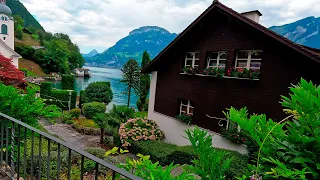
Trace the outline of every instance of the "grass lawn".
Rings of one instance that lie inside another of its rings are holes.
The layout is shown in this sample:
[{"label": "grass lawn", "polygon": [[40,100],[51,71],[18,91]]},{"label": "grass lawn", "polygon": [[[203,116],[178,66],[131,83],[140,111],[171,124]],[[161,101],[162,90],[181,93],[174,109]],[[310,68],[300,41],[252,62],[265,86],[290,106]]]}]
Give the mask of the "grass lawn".
[{"label": "grass lawn", "polygon": [[143,118],[148,116],[148,112],[147,111],[144,111],[140,112],[135,112],[134,115],[135,118],[140,117],[138,118]]}]

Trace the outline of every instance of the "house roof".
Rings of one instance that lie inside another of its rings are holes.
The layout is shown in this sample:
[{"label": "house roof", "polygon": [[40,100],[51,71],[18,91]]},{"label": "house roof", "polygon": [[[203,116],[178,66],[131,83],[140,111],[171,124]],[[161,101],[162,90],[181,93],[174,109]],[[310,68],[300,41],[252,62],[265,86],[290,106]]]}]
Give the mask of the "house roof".
[{"label": "house roof", "polygon": [[231,16],[237,19],[251,27],[256,29],[261,32],[285,45],[310,58],[320,63],[320,50],[318,49],[308,47],[300,45],[299,45],[284,37],[272,31],[258,23],[248,18],[228,7],[224,5],[217,0],[213,0],[215,1],[194,21],[181,33],[164,49],[144,68],[142,70],[143,73],[150,73],[155,63],[159,60],[162,55],[166,52],[177,42],[192,28],[204,17],[215,8],[222,10]]},{"label": "house roof", "polygon": [[1,40],[0,41],[0,45],[1,45],[11,52],[12,54],[11,58],[12,57],[16,57],[21,58],[23,57],[20,55],[11,48],[4,42]]}]

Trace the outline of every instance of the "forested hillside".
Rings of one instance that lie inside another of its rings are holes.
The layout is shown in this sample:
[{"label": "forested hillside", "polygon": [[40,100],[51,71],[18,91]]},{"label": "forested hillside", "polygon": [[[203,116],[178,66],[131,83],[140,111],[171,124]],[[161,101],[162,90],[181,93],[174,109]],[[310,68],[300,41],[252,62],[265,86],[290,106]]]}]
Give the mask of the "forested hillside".
[{"label": "forested hillside", "polygon": [[27,27],[32,26],[38,29],[44,30],[44,29],[40,24],[29,12],[21,2],[17,0],[7,0],[6,4],[12,11],[12,13],[18,15],[23,18],[25,22],[25,26]]}]

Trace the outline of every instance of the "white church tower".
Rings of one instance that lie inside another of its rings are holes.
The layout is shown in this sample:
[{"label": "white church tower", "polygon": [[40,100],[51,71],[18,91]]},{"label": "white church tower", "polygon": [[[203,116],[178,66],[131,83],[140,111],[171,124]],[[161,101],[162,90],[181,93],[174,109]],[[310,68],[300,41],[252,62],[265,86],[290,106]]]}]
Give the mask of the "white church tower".
[{"label": "white church tower", "polygon": [[14,50],[14,38],[15,40],[14,31],[14,20],[12,16],[12,12],[10,8],[6,5],[6,0],[0,0],[0,53],[4,56],[13,60],[13,64],[18,68],[18,59],[22,57],[17,53]]}]

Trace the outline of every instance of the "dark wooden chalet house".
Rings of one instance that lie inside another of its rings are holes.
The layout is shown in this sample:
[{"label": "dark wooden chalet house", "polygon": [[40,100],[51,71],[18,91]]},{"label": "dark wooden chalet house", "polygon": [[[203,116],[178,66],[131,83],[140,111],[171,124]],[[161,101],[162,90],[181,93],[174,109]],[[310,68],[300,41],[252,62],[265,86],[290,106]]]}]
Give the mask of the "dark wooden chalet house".
[{"label": "dark wooden chalet house", "polygon": [[[291,84],[297,84],[302,77],[320,85],[319,71],[320,67],[320,50],[298,45],[287,39],[271,31],[259,24],[259,18],[262,14],[258,11],[239,13],[215,0],[210,7],[204,12],[191,24],[146,67],[141,71],[152,74],[148,118],[156,120],[160,127],[166,134],[167,141],[181,145],[188,144],[188,140],[184,139],[184,130],[191,127],[175,119],[177,115],[183,113],[192,115],[193,124],[216,133],[220,133],[222,121],[218,118],[225,118],[223,111],[232,106],[238,108],[247,107],[251,113],[262,113],[275,120],[280,120],[284,115],[280,103],[281,95],[288,95]],[[216,135],[213,144],[219,147],[233,149],[230,144],[225,144],[224,139]]]}]

